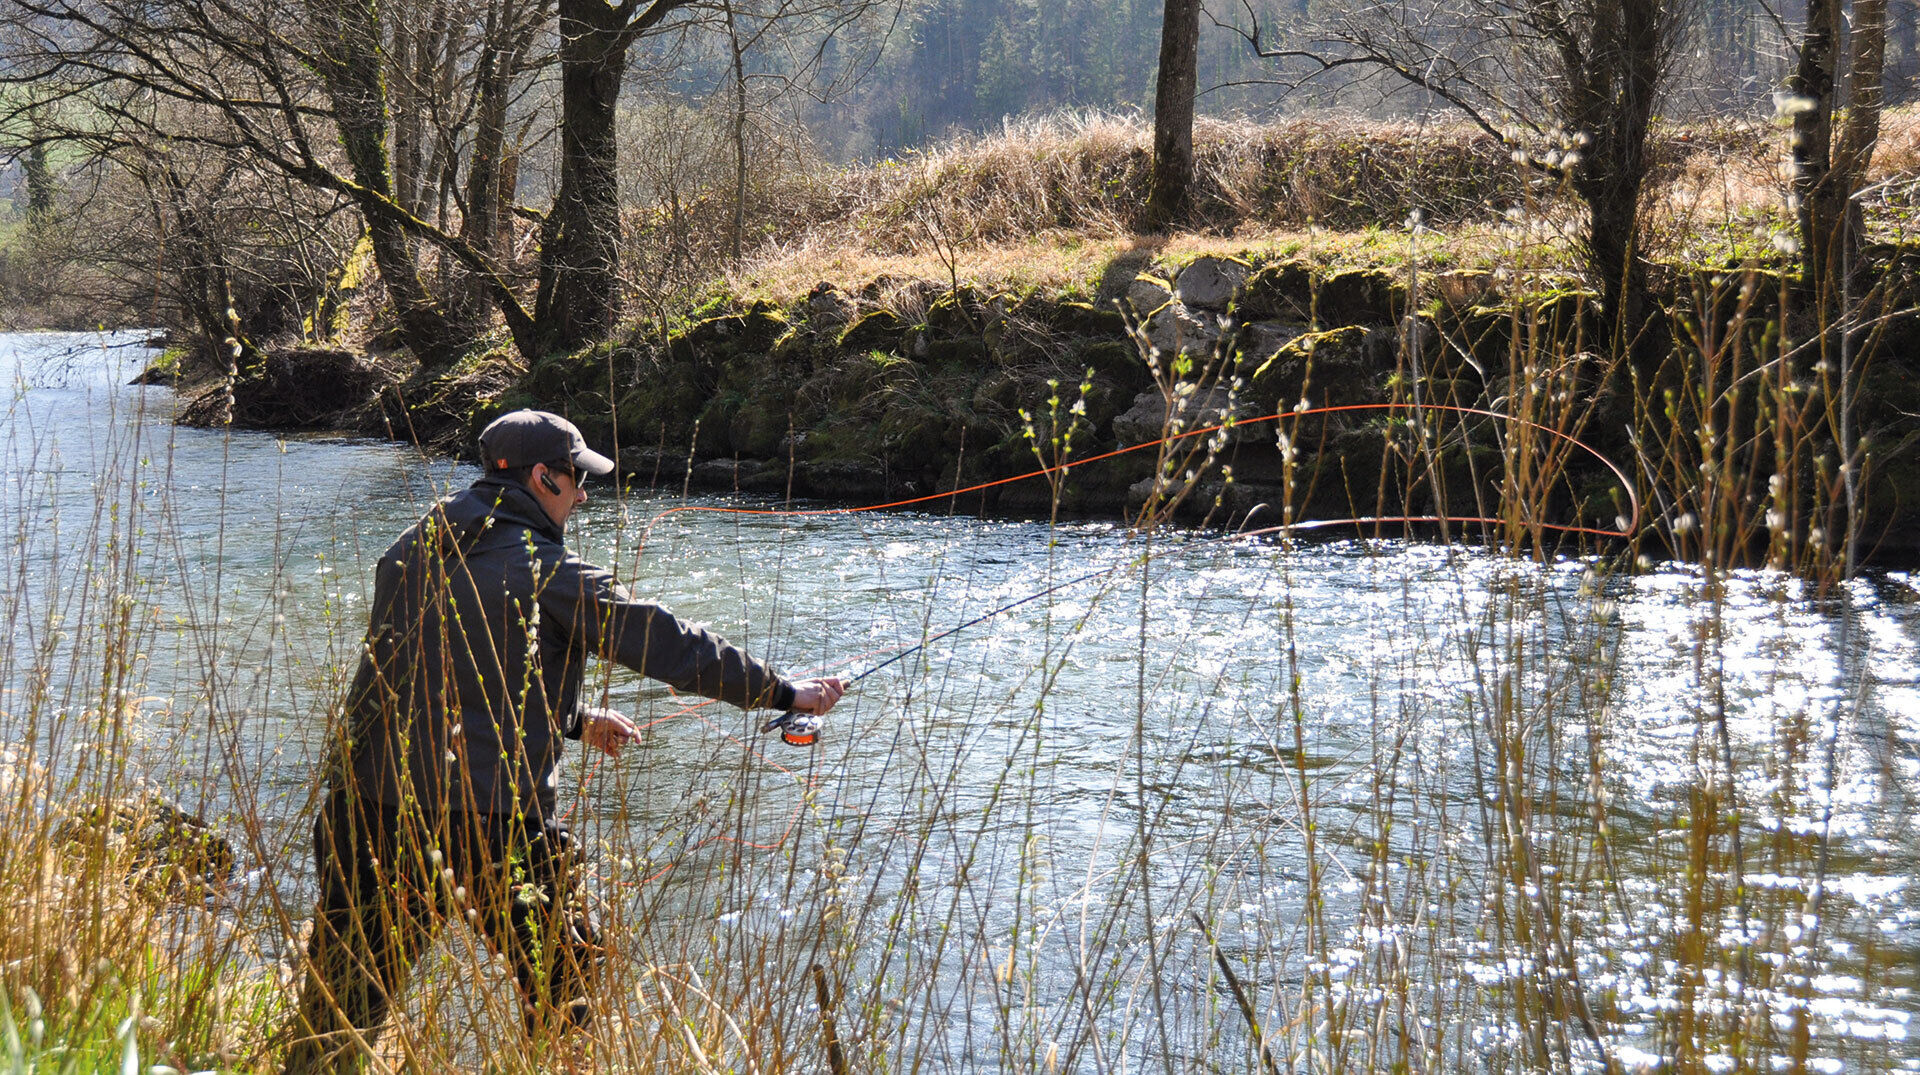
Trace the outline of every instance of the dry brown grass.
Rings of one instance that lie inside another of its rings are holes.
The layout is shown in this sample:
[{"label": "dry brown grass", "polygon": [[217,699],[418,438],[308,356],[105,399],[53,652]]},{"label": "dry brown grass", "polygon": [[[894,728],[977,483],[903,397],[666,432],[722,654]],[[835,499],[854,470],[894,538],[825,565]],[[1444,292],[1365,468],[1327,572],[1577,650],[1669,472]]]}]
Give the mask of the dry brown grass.
[{"label": "dry brown grass", "polygon": [[[1091,237],[1057,229],[1019,241],[976,243],[954,251],[954,273],[963,282],[992,291],[1029,292],[1102,300],[1116,296],[1139,270],[1184,264],[1204,255],[1262,260],[1299,258],[1330,266],[1401,265],[1417,250],[1423,271],[1513,268],[1516,264],[1568,273],[1578,268],[1575,252],[1562,241],[1561,229],[1498,222],[1423,231],[1416,243],[1405,231],[1330,231],[1289,228],[1245,228],[1227,234],[1183,233],[1171,236],[1135,233]],[[767,250],[724,278],[724,291],[745,301],[764,300],[783,305],[793,302],[822,281],[851,289],[864,288],[891,310],[901,308],[882,296],[912,281],[946,281],[950,267],[932,243],[899,252],[885,252],[811,236],[799,244]]]},{"label": "dry brown grass", "polygon": [[0,991],[31,1056],[58,1038],[80,1065],[59,1070],[118,1067],[130,1051],[185,1066],[226,1068],[261,1047],[275,988],[266,959],[237,938],[238,910],[224,903],[221,891],[207,888],[173,866],[158,862],[123,830],[93,825],[75,804],[108,801],[97,789],[82,791],[51,775],[28,749],[0,747],[0,819],[10,836],[0,851]]},{"label": "dry brown grass", "polygon": [[[1129,265],[1178,264],[1201,254],[1306,257],[1330,263],[1398,265],[1410,254],[1405,219],[1417,207],[1424,217],[1421,263],[1435,269],[1529,266],[1556,271],[1577,269],[1578,207],[1563,189],[1518,171],[1499,142],[1465,125],[1298,119],[1279,124],[1203,120],[1197,129],[1198,226],[1172,237],[1139,232],[1150,149],[1150,128],[1135,117],[1059,115],[1011,122],[992,134],[965,137],[866,167],[764,176],[756,190],[750,229],[758,239],[737,267],[719,254],[724,197],[682,205],[674,221],[655,209],[639,229],[644,247],[688,272],[667,275],[691,292],[723,288],[743,298],[790,302],[824,280],[849,289],[904,280],[962,280],[995,289],[1110,295],[1113,274]],[[1787,225],[1781,172],[1785,134],[1771,123],[1742,121],[1667,128],[1656,139],[1647,204],[1654,257],[1698,261],[1765,254],[1772,234]],[[1920,174],[1920,107],[1889,112],[1870,182]],[[706,237],[681,239],[672,258],[658,253],[673,235]]]},{"label": "dry brown grass", "polygon": [[1883,117],[1881,135],[1871,174],[1875,181],[1894,177],[1920,178],[1920,105],[1912,105],[1890,111]]}]

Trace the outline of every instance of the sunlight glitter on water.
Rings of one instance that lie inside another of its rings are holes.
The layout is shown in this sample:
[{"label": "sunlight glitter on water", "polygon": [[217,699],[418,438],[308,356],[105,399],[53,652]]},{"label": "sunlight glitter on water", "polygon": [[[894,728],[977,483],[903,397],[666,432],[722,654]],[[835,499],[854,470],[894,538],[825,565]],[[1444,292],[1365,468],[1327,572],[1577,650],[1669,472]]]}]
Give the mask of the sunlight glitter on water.
[{"label": "sunlight glitter on water", "polygon": [[[1547,1011],[1573,1068],[1672,1062],[1683,1043],[1711,1069],[1731,1039],[1770,1065],[1804,1018],[1810,1059],[1847,1069],[1916,1062],[1908,1034],[1920,965],[1920,607],[1908,575],[1855,583],[1842,597],[1764,572],[1733,573],[1717,595],[1696,567],[1617,575],[1598,562],[1512,563],[1484,551],[1397,542],[1157,544],[1144,584],[1124,529],[912,514],[776,519],[677,515],[638,535],[672,497],[595,495],[573,540],[640,591],[788,667],[860,673],[932,635],[1058,582],[1113,568],[908,656],[861,683],[813,753],[786,753],[745,735],[739,714],[702,711],[652,728],[634,761],[569,774],[583,787],[582,829],[652,871],[680,863],[657,889],[638,889],[732,938],[781,935],[797,895],[822,899],[835,885],[865,893],[841,913],[880,940],[848,942],[882,980],[884,952],[934,952],[957,929],[1032,956],[1035,1023],[1086,1009],[1081,967],[1108,958],[1114,983],[1144,975],[1144,889],[1153,895],[1163,974],[1198,996],[1218,988],[1211,954],[1178,912],[1203,913],[1271,1025],[1287,1025],[1308,983],[1324,979],[1311,1027],[1427,997],[1467,1026],[1477,1060],[1489,1067],[1539,1044],[1516,1010]],[[390,444],[147,427],[151,467],[81,446],[130,444],[100,400],[131,400],[115,379],[25,389],[10,413],[9,451],[40,451],[56,426],[70,475],[97,476],[108,497],[140,482],[140,509],[176,540],[142,552],[140,597],[156,626],[142,691],[188,730],[205,706],[200,633],[260,680],[243,696],[273,822],[296,832],[340,665],[350,661],[374,558],[438,491],[461,486],[473,473]],[[913,978],[920,1010],[976,1013],[952,1033],[992,1043],[999,980],[963,960]],[[614,703],[651,721],[683,703],[624,673],[598,679]],[[771,846],[742,856],[747,879],[732,886],[733,844],[701,843],[719,831]],[[62,477],[60,509],[81,516],[94,483]],[[1124,1038],[1140,1032],[1126,1003],[1096,1017]],[[1111,921],[1117,941],[1091,954],[1082,936]],[[155,773],[177,729],[155,728]],[[825,865],[829,847],[851,856],[838,880]],[[1564,938],[1516,939],[1540,920]],[[197,791],[213,814],[227,807],[217,787]]]}]

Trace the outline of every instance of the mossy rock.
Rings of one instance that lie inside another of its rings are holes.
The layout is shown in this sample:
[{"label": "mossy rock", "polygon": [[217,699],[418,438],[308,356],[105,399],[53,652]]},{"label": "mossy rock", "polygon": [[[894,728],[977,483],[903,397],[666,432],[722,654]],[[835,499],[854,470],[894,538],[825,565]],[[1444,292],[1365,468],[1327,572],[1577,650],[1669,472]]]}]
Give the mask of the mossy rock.
[{"label": "mossy rock", "polygon": [[689,345],[702,350],[715,349],[765,351],[792,327],[787,318],[768,304],[758,304],[739,314],[710,317],[692,324],[682,335]]},{"label": "mossy rock", "polygon": [[693,436],[693,450],[696,457],[705,458],[735,454],[737,450],[732,437],[733,421],[740,413],[744,398],[739,392],[723,391],[710,395],[699,411],[697,429]]},{"label": "mossy rock", "polygon": [[[770,459],[780,455],[782,447],[793,427],[794,418],[790,409],[779,399],[764,395],[744,397],[734,409],[728,427],[730,450],[743,458]],[[792,397],[786,395],[785,400],[790,402]]]},{"label": "mossy rock", "polygon": [[804,327],[796,327],[788,330],[773,343],[768,352],[769,359],[777,366],[800,373],[812,372],[824,351],[831,351],[818,334]]},{"label": "mossy rock", "polygon": [[1126,330],[1124,318],[1117,309],[1097,307],[1086,302],[1069,301],[1056,304],[1050,323],[1057,331],[1073,335],[1103,337],[1120,337],[1125,335]]},{"label": "mossy rock", "polygon": [[1313,290],[1313,274],[1309,265],[1302,261],[1290,260],[1266,265],[1253,274],[1245,283],[1233,303],[1230,312],[1236,321],[1273,321],[1308,322],[1312,308]]},{"label": "mossy rock", "polygon": [[1250,373],[1243,371],[1244,385],[1241,396],[1261,413],[1271,413],[1284,403],[1290,406],[1304,394],[1314,407],[1380,402],[1386,399],[1385,384],[1392,368],[1384,362],[1374,334],[1359,326],[1346,326],[1298,336]]},{"label": "mossy rock", "polygon": [[1920,487],[1920,453],[1909,447],[1902,451],[1888,451],[1898,442],[1869,438],[1868,449],[1872,457],[1872,465],[1866,468],[1861,490],[1863,503],[1861,533],[1862,545],[1871,562],[1893,566],[1920,567],[1920,505],[1913,492]]},{"label": "mossy rock", "polygon": [[1535,327],[1541,335],[1557,344],[1568,345],[1582,340],[1590,344],[1600,339],[1605,326],[1598,293],[1569,287],[1526,299],[1523,305],[1523,319]]},{"label": "mossy rock", "polygon": [[607,368],[603,358],[588,351],[569,354],[548,356],[535,362],[521,383],[521,387],[535,397],[550,402],[570,397],[581,391],[604,386],[607,380]]},{"label": "mossy rock", "polygon": [[901,381],[915,377],[915,363],[888,352],[870,351],[843,353],[821,366],[805,385],[804,392],[809,398],[830,404],[838,413],[851,419],[873,408],[876,401]]},{"label": "mossy rock", "polygon": [[964,285],[940,296],[929,307],[926,321],[927,327],[937,333],[951,336],[964,335],[978,335],[984,331],[989,320],[988,300],[977,289]]},{"label": "mossy rock", "polygon": [[1460,311],[1440,311],[1434,325],[1485,366],[1505,368],[1516,341],[1523,347],[1546,349],[1550,358],[1573,347],[1592,348],[1600,344],[1604,324],[1597,294],[1577,289],[1561,289],[1519,297],[1507,303],[1475,305]]},{"label": "mossy rock", "polygon": [[1783,286],[1791,287],[1790,276],[1776,271],[1755,269],[1728,271],[1703,270],[1691,274],[1679,283],[1679,292],[1670,306],[1676,323],[1683,326],[1682,339],[1717,350],[1736,333],[1750,347],[1777,335],[1782,308]]},{"label": "mossy rock", "polygon": [[1107,386],[1118,395],[1128,400],[1153,384],[1153,375],[1131,340],[1100,340],[1069,351],[1064,360],[1072,367],[1092,370],[1097,383]]},{"label": "mossy rock", "polygon": [[1385,271],[1376,269],[1347,269],[1327,275],[1319,282],[1316,311],[1322,325],[1391,324],[1406,312],[1407,292],[1404,284]]},{"label": "mossy rock", "polygon": [[[1920,371],[1914,368],[1913,362],[1920,362],[1920,355],[1913,355],[1912,361],[1887,356],[1867,363],[1855,394],[1857,428],[1882,433],[1877,439],[1885,443],[1896,443],[1910,433],[1920,430],[1920,396]],[[1888,437],[1884,433],[1897,431],[1899,437]]]},{"label": "mossy rock", "polygon": [[916,356],[931,366],[976,369],[984,368],[992,363],[993,352],[986,340],[976,336],[963,336],[948,338],[940,338],[924,335],[917,340],[913,349]]},{"label": "mossy rock", "polygon": [[1137,275],[1127,286],[1124,300],[1136,316],[1145,318],[1172,301],[1174,296],[1174,286],[1171,280],[1155,274],[1143,272]]},{"label": "mossy rock", "polygon": [[900,348],[910,328],[891,310],[878,309],[861,316],[852,322],[837,338],[836,345],[843,350],[857,351],[880,350],[892,351]]},{"label": "mossy rock", "polygon": [[616,402],[616,413],[621,444],[637,446],[663,446],[668,453],[685,452],[695,417],[707,403],[712,393],[711,387],[700,384],[687,366],[665,361],[656,356],[647,356],[641,362],[639,371],[632,384]]},{"label": "mossy rock", "polygon": [[1461,310],[1442,310],[1435,321],[1442,332],[1453,334],[1466,350],[1483,361],[1492,358],[1504,360],[1507,344],[1512,340],[1512,329],[1516,315],[1514,307],[1496,304],[1475,304]]},{"label": "mossy rock", "polygon": [[1877,298],[1876,309],[1886,311],[1910,311],[1920,308],[1920,243],[1911,242],[1901,244],[1889,243],[1871,244],[1863,248],[1860,260],[1873,284]]},{"label": "mossy rock", "polygon": [[879,443],[891,467],[905,474],[941,469],[949,463],[962,438],[965,423],[942,409],[896,406],[889,408],[876,427]]},{"label": "mossy rock", "polygon": [[1423,280],[1425,291],[1432,296],[1441,310],[1462,310],[1496,301],[1499,289],[1495,274],[1485,270],[1452,270],[1428,275]]}]

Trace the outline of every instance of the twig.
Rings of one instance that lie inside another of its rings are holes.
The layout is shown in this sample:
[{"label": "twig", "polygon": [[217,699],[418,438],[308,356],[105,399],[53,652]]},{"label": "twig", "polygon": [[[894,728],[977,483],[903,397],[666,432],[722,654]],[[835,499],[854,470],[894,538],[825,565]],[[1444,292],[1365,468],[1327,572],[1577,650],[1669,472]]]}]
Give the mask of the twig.
[{"label": "twig", "polygon": [[1269,1075],[1278,1075],[1278,1071],[1250,1001],[1236,975],[1220,950],[1207,924],[1197,912],[1190,911],[1190,915],[1206,939],[1217,965],[1223,973],[1257,1046],[1262,1062]]},{"label": "twig", "polygon": [[816,963],[811,965],[811,971],[821,1014],[822,1030],[830,1071],[835,1075],[846,1075],[847,1068],[841,1046],[838,1040],[832,1013],[831,995],[824,970],[820,964]]}]

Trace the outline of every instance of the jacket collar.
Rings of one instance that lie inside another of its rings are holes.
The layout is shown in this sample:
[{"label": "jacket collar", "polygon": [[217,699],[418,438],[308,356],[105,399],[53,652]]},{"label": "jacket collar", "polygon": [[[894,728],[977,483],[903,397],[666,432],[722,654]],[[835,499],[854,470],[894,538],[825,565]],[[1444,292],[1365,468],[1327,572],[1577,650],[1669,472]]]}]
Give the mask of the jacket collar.
[{"label": "jacket collar", "polygon": [[556,542],[564,544],[564,532],[551,519],[530,492],[517,483],[493,476],[486,476],[475,481],[468,491],[477,497],[494,518],[523,525]]}]

